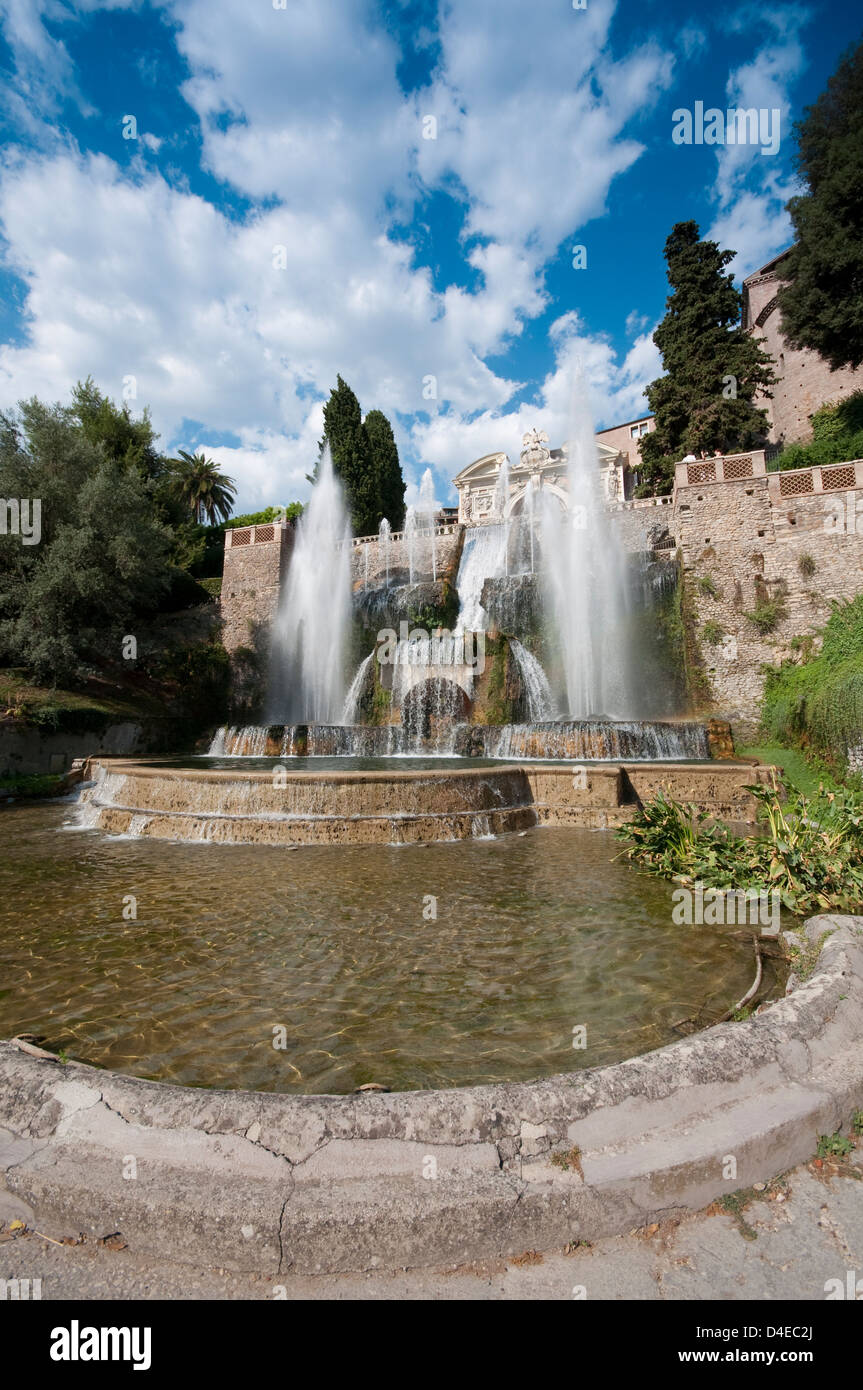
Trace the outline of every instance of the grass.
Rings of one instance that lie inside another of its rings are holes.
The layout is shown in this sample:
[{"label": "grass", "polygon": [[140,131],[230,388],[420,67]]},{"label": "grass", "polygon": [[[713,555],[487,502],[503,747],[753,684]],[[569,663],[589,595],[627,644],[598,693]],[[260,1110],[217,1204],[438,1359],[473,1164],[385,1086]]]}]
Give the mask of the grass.
[{"label": "grass", "polygon": [[816,795],[820,784],[832,791],[838,790],[838,785],[828,771],[812,764],[800,749],[788,749],[774,742],[762,745],[741,747],[737,750],[738,756],[756,758],[765,763],[777,766],[790,787],[809,796]]}]

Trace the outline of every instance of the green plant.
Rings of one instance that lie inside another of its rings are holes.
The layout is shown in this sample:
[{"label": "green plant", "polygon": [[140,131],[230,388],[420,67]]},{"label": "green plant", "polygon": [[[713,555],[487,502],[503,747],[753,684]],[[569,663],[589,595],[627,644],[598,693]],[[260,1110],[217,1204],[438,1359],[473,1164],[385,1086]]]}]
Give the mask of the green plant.
[{"label": "green plant", "polygon": [[824,630],[820,650],[800,663],[787,661],[778,669],[767,669],[761,715],[762,723],[771,740],[817,752],[841,776],[847,762],[848,750],[860,743],[863,726],[863,593],[850,602],[836,605]]},{"label": "green plant", "polygon": [[830,1135],[820,1135],[818,1140],[817,1157],[822,1158],[828,1157],[837,1158],[846,1158],[853,1150],[854,1146],[851,1140],[843,1136],[838,1131]]},{"label": "green plant", "polygon": [[709,620],[702,626],[701,635],[702,639],[708,646],[715,646],[721,643],[725,634],[719,623],[713,620]]},{"label": "green plant", "polygon": [[817,567],[814,559],[809,553],[804,553],[799,557],[798,566],[801,574],[805,577],[811,577],[815,572]]},{"label": "green plant", "polygon": [[783,598],[778,595],[771,599],[766,598],[758,600],[754,609],[744,614],[762,636],[774,631],[780,619],[784,618],[786,612]]},{"label": "green plant", "polygon": [[712,576],[708,575],[702,575],[697,580],[697,584],[699,591],[703,594],[708,595],[714,598],[718,597],[718,590]]},{"label": "green plant", "polygon": [[577,1171],[582,1177],[581,1151],[578,1146],[573,1146],[569,1151],[555,1151],[550,1158],[550,1163],[554,1166],[566,1171]]},{"label": "green plant", "polygon": [[863,905],[863,799],[848,791],[837,793],[821,790],[812,798],[791,791],[782,802],[778,785],[755,784],[747,788],[757,802],[762,835],[751,838],[738,836],[722,825],[708,822],[707,813],[659,795],[639,809],[633,819],[616,833],[628,843],[622,853],[642,870],[688,884],[700,882],[707,888],[777,890],[787,909],[799,914],[834,909],[856,911]]},{"label": "green plant", "polygon": [[858,1108],[853,1112],[852,1119],[852,1128],[855,1135],[863,1135],[863,1108]]}]

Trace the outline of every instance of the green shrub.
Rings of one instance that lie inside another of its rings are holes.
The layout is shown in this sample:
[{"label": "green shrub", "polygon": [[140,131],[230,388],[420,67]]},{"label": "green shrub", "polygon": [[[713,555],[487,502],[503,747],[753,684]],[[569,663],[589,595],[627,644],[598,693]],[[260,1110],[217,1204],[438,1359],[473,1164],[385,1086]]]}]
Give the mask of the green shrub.
[{"label": "green shrub", "polygon": [[712,576],[708,575],[703,575],[698,578],[697,583],[698,588],[701,593],[716,598],[718,597],[718,590]]},{"label": "green shrub", "polygon": [[757,602],[754,609],[745,613],[746,617],[756,628],[761,635],[766,635],[773,631],[786,612],[783,599],[779,596],[770,599],[762,599]]},{"label": "green shrub", "polygon": [[809,553],[804,553],[799,558],[798,565],[801,575],[805,577],[811,577],[816,571],[817,566],[813,557]]},{"label": "green shrub", "polygon": [[793,747],[812,747],[840,771],[844,769],[849,749],[858,745],[863,737],[863,593],[850,602],[836,605],[823,633],[821,649],[814,657],[801,663],[786,662],[779,668],[767,672],[761,718],[763,727],[771,738]]},{"label": "green shrub", "polygon": [[863,904],[863,798],[847,791],[838,793],[821,790],[812,798],[791,790],[783,803],[778,788],[761,784],[748,787],[757,802],[762,834],[752,838],[737,836],[722,824],[709,822],[708,813],[667,798],[661,793],[640,808],[632,820],[616,833],[628,843],[622,854],[646,872],[687,884],[701,883],[707,888],[765,891],[777,889],[786,908],[800,915],[831,910],[858,912]]},{"label": "green shrub", "polygon": [[716,646],[723,640],[724,632],[719,623],[713,620],[709,620],[703,624],[701,635],[703,641],[710,646]]}]

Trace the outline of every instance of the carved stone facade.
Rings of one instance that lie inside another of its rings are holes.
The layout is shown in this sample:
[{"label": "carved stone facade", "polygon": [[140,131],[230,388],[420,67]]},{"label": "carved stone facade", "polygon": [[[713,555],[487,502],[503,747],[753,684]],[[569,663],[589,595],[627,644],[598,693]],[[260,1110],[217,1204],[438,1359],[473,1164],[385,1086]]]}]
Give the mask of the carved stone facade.
[{"label": "carved stone facade", "polygon": [[[518,463],[512,464],[504,452],[488,454],[470,464],[455,477],[454,483],[459,495],[458,519],[461,524],[471,526],[496,523],[520,513],[530,495],[536,500],[540,493],[553,496],[564,510],[568,507],[567,446],[551,450],[546,432],[535,428],[524,434]],[[597,456],[601,494],[610,504],[624,499],[624,472],[628,459],[623,452],[597,441]]]},{"label": "carved stone facade", "polygon": [[762,345],[774,360],[777,383],[772,389],[772,399],[761,397],[756,403],[767,411],[769,423],[769,439],[774,443],[789,443],[808,440],[811,436],[811,415],[824,404],[836,402],[854,391],[863,389],[863,370],[841,370],[833,373],[826,362],[815,351],[795,349],[789,346],[784,336],[778,302],[778,291],[782,282],[782,263],[790,253],[786,250],[743,281],[743,326],[762,341]]}]

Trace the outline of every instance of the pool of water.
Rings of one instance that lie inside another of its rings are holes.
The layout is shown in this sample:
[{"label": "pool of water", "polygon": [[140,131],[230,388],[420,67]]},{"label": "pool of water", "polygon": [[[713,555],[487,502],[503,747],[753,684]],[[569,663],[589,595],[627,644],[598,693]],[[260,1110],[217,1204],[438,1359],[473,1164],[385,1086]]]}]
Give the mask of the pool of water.
[{"label": "pool of water", "polygon": [[[750,932],[744,928],[676,925],[671,920],[671,884],[639,875],[615,858],[620,844],[607,832],[541,828],[497,839],[413,846],[313,846],[295,850],[110,838],[74,827],[69,802],[0,809],[0,1037],[29,1032],[73,1058],[145,1077],[200,1086],[341,1094],[370,1081],[398,1090],[534,1078],[615,1061],[678,1039],[681,1019],[711,1023],[744,994],[754,975]],[[573,1049],[573,1029],[586,1027],[587,1048]]]}]

